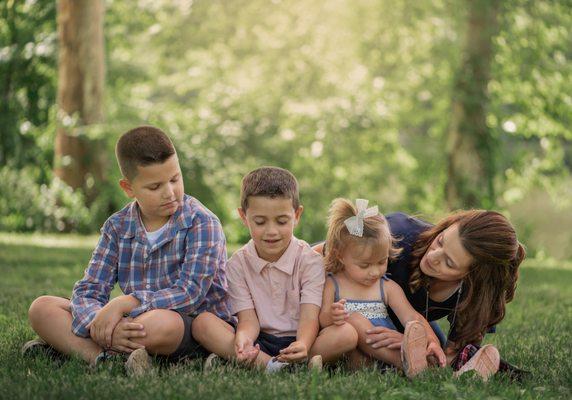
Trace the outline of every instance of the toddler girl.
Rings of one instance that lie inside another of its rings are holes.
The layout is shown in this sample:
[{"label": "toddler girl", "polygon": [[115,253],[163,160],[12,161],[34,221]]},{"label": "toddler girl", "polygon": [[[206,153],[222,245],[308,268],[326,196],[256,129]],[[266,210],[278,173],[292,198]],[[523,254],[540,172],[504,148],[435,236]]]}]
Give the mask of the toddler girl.
[{"label": "toddler girl", "polygon": [[[383,216],[379,214],[377,206],[367,208],[368,200],[358,199],[355,207],[350,201],[343,199],[335,199],[329,213],[325,263],[328,276],[324,290],[323,303],[319,318],[322,326],[350,324],[358,331],[358,351],[351,356],[368,356],[392,365],[403,370],[408,377],[412,377],[427,368],[427,356],[434,356],[440,365],[444,367],[446,359],[438,340],[427,321],[410,305],[401,288],[385,275],[389,259],[398,255],[400,250],[394,247],[388,224]],[[387,312],[388,305],[394,311],[402,324],[406,326],[400,350],[386,347],[375,348],[366,342],[366,330],[376,326],[382,326],[391,329],[396,329]]]}]

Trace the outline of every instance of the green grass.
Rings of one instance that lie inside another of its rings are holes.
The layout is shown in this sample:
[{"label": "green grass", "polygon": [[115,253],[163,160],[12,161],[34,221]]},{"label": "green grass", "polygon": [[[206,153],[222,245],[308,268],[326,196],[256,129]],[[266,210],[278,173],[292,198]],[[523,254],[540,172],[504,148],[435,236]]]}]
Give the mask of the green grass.
[{"label": "green grass", "polygon": [[487,398],[571,398],[572,362],[570,357],[572,322],[572,269],[569,264],[562,266],[530,262],[522,268],[520,284],[515,301],[509,305],[506,318],[498,328],[497,334],[487,336],[487,341],[498,346],[504,358],[531,371],[533,377],[522,384],[512,383],[502,376],[495,376],[487,385],[470,376],[454,380],[449,369],[430,371],[412,383],[394,373],[381,374],[374,370],[351,373],[340,369],[311,375],[304,369],[296,373],[270,376],[234,367],[222,367],[207,375],[202,374],[199,362],[156,370],[154,375],[139,380],[126,377],[120,365],[94,371],[76,359],[57,366],[45,358],[25,359],[18,354],[21,344],[35,336],[27,322],[27,308],[34,298],[44,294],[69,296],[74,282],[80,277],[91,253],[95,238],[0,234],[0,399],[61,398],[85,399],[128,398],[146,399],[159,398],[193,399],[218,398],[256,399],[263,398],[320,398],[324,399],[393,398],[413,399],[444,398],[478,399]]}]

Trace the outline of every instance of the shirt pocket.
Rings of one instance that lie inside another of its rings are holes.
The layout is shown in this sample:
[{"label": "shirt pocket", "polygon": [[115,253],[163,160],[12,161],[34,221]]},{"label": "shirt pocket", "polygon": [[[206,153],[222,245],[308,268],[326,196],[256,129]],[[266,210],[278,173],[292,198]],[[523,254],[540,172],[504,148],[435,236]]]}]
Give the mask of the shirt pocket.
[{"label": "shirt pocket", "polygon": [[300,291],[296,289],[291,289],[287,291],[286,296],[286,300],[288,311],[289,316],[297,321],[300,317]]}]

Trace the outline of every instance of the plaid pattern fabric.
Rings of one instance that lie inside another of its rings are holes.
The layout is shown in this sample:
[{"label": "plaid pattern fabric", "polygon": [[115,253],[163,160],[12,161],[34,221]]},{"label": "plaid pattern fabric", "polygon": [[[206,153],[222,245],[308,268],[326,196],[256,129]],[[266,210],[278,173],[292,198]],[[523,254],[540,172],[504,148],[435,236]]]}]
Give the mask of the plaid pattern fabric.
[{"label": "plaid pattern fabric", "polygon": [[205,311],[211,312],[225,320],[232,321],[227,296],[227,282],[225,270],[226,258],[226,243],[224,233],[217,217],[193,197],[185,195],[182,204],[168,222],[168,226],[154,244],[150,246],[139,215],[139,208],[136,202],[131,203],[108,219],[101,229],[101,236],[82,279],[75,284],[71,300],[72,330],[78,336],[89,337],[89,332],[86,326],[92,321],[96,314],[109,300],[114,284],[118,283],[123,293],[136,297],[142,303],[130,313],[131,318],[153,309],[165,309],[178,310],[193,316]]},{"label": "plaid pattern fabric", "polygon": [[[468,344],[458,353],[452,364],[453,370],[456,371],[458,370],[471,359],[480,348],[478,345]],[[508,374],[510,378],[514,380],[521,381],[529,375],[530,375],[530,372],[518,368],[501,359],[500,361],[498,373],[503,373]]]}]

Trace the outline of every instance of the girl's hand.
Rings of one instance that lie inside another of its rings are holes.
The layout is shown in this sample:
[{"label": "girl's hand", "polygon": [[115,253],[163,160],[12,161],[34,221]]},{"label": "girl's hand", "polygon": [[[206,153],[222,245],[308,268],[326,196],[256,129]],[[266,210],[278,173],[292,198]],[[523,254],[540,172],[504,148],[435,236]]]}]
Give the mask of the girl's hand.
[{"label": "girl's hand", "polygon": [[138,323],[134,323],[132,318],[123,318],[116,326],[112,336],[112,345],[111,350],[123,353],[130,353],[134,350],[146,347],[131,340],[135,338],[141,338],[146,336],[143,325]]},{"label": "girl's hand", "polygon": [[332,303],[330,311],[333,324],[338,325],[344,325],[345,321],[349,316],[349,314],[345,308],[346,299],[341,299],[337,302]]},{"label": "girl's hand", "polygon": [[447,359],[443,350],[439,344],[434,342],[430,342],[427,347],[427,356],[432,356],[436,358],[440,367],[445,367],[447,363]]},{"label": "girl's hand", "polygon": [[281,362],[287,362],[291,363],[300,362],[307,360],[308,354],[308,350],[306,346],[302,341],[296,341],[292,343],[287,348],[280,350],[280,354],[275,358]]},{"label": "girl's hand", "polygon": [[395,330],[383,327],[374,327],[365,331],[367,336],[366,343],[368,344],[373,348],[378,348],[385,347],[389,349],[400,349],[403,339],[403,334]]}]

